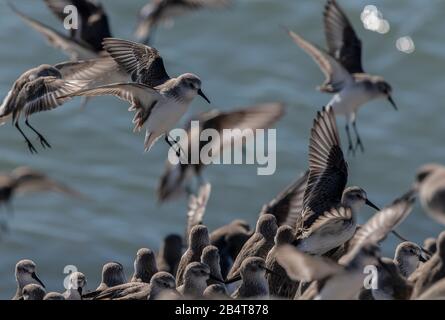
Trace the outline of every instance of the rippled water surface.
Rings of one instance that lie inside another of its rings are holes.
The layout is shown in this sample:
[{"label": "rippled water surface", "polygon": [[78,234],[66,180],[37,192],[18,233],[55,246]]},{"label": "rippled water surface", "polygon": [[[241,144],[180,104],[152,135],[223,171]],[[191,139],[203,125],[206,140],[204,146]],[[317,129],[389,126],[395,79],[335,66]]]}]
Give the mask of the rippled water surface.
[{"label": "rippled water surface", "polygon": [[[100,270],[105,262],[115,260],[122,262],[128,275],[132,270],[133,257],[138,248],[146,246],[157,250],[163,236],[172,232],[183,233],[187,203],[184,199],[161,206],[156,203],[155,190],[166,159],[167,146],[163,143],[157,143],[149,154],[143,154],[143,136],[132,133],[131,118],[125,104],[116,99],[106,97],[95,100],[82,112],[77,99],[56,110],[33,116],[34,124],[48,136],[53,148],[30,156],[20,135],[8,124],[0,128],[0,170],[10,170],[21,165],[31,166],[88,194],[93,201],[82,202],[57,195],[42,194],[14,199],[15,215],[9,219],[10,233],[2,235],[0,242],[0,298],[9,298],[15,291],[14,266],[19,259],[30,258],[37,263],[40,276],[51,290],[62,290],[63,268],[72,263],[88,276],[88,289],[94,289],[100,278]],[[203,79],[203,87],[214,107],[226,110],[265,101],[283,101],[286,105],[286,115],[277,125],[277,172],[271,176],[257,176],[254,166],[211,166],[206,171],[207,178],[212,182],[212,192],[204,222],[212,229],[235,218],[243,218],[253,224],[262,205],[271,198],[307,167],[307,147],[309,132],[315,112],[331,98],[313,89],[324,79],[316,65],[292,43],[280,26],[287,26],[322,46],[324,40],[321,11],[324,1],[302,0],[239,0],[232,9],[225,11],[203,11],[178,18],[173,29],[160,28],[154,44],[160,50],[170,74],[174,75],[189,71],[198,74]],[[445,162],[443,107],[445,99],[443,76],[445,51],[442,14],[445,10],[445,3],[439,0],[421,1],[374,1],[391,25],[390,33],[383,35],[365,30],[360,20],[360,13],[368,1],[340,1],[364,43],[364,65],[368,71],[385,76],[394,87],[394,97],[399,106],[398,113],[384,100],[370,103],[361,109],[358,123],[367,152],[348,159],[350,170],[349,184],[363,186],[372,201],[383,207],[408,188],[419,165],[432,161]],[[47,46],[40,36],[25,26],[4,3],[0,1],[0,94],[4,96],[15,79],[25,70],[43,63],[55,63],[66,60],[65,56]],[[135,24],[135,14],[145,1],[108,0],[103,2],[109,14],[113,35],[129,39]],[[440,228],[428,219],[418,206],[400,228],[400,232],[417,241],[439,232]],[[50,25],[60,28],[58,22],[39,0],[13,1],[21,10]],[[395,46],[397,38],[410,35],[417,47],[413,54],[400,53]],[[206,111],[210,107],[201,99],[195,99],[190,112]],[[396,242],[391,236],[385,243],[386,254],[391,255]],[[359,219],[363,222],[373,213],[367,208]],[[339,119],[339,128],[343,129],[343,119]]]}]

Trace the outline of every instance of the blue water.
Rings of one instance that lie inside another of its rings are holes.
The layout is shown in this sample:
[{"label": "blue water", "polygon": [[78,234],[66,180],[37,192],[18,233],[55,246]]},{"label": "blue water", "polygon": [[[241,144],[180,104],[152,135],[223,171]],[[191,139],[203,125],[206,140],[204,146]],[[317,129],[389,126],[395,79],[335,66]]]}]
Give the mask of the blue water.
[{"label": "blue water", "polygon": [[[88,289],[94,289],[99,281],[102,264],[114,260],[122,262],[128,275],[132,272],[133,257],[139,247],[158,249],[161,240],[167,233],[183,233],[186,213],[186,199],[160,206],[156,204],[155,190],[164,165],[167,149],[165,143],[157,143],[149,154],[143,154],[143,135],[132,133],[131,115],[126,104],[114,98],[97,98],[84,110],[79,109],[79,99],[52,111],[33,116],[33,124],[48,136],[53,149],[30,155],[20,135],[8,124],[0,128],[0,170],[7,171],[21,165],[31,166],[89,195],[94,200],[83,202],[52,194],[40,194],[14,199],[15,215],[9,220],[10,232],[0,239],[0,298],[9,298],[15,293],[14,265],[21,258],[33,259],[38,265],[37,272],[50,290],[63,290],[63,268],[71,263],[88,276]],[[190,71],[197,74],[203,79],[203,88],[215,108],[226,110],[267,101],[280,101],[286,103],[286,115],[277,125],[277,172],[270,176],[256,176],[256,167],[246,165],[210,166],[205,173],[212,186],[212,192],[204,222],[212,229],[240,217],[254,224],[260,208],[307,167],[307,148],[309,133],[315,114],[331,97],[313,90],[324,77],[308,56],[293,44],[280,26],[287,26],[322,46],[324,39],[321,14],[324,1],[302,0],[238,0],[232,9],[224,11],[201,11],[178,18],[173,28],[159,28],[154,44],[160,52],[171,76]],[[368,72],[383,75],[393,86],[395,99],[399,106],[398,113],[384,100],[371,102],[360,110],[358,125],[367,151],[354,158],[349,157],[349,184],[363,186],[372,201],[381,206],[389,203],[409,187],[418,166],[431,161],[443,162],[445,158],[443,110],[445,98],[443,83],[445,49],[442,17],[445,7],[444,1],[345,1],[340,0],[364,44],[364,66]],[[40,36],[26,26],[0,1],[0,95],[4,96],[16,78],[27,69],[43,63],[57,63],[67,59],[63,54],[47,46]],[[136,12],[146,1],[103,1],[109,15],[113,33],[116,37],[131,38]],[[441,228],[424,215],[418,205],[398,230],[416,242],[440,232]],[[377,5],[391,25],[390,33],[383,35],[365,30],[360,21],[360,11],[368,4]],[[14,2],[21,10],[44,22],[60,29],[59,23],[40,1],[23,0]],[[412,37],[416,46],[415,53],[405,54],[396,49],[395,40],[407,35]],[[207,111],[210,107],[201,99],[194,99],[190,113]],[[392,255],[396,241],[390,236],[383,246],[386,255]],[[367,208],[359,219],[363,223],[373,212]],[[343,119],[339,119],[339,128],[343,129]]]}]

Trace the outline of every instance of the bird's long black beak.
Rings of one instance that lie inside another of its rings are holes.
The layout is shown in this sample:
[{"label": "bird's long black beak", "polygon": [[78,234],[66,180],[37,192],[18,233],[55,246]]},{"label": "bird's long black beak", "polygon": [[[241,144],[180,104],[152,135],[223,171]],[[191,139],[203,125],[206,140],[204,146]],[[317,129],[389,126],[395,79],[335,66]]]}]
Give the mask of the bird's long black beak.
[{"label": "bird's long black beak", "polygon": [[380,210],[377,206],[367,199],[366,200],[365,204],[374,209],[378,211],[380,211]]},{"label": "bird's long black beak", "polygon": [[398,110],[398,108],[393,99],[391,95],[388,95],[388,99],[387,97],[388,100],[394,108],[396,110]]},{"label": "bird's long black beak", "polygon": [[82,287],[79,286],[77,289],[78,292],[81,297],[82,297],[82,290],[83,292]]},{"label": "bird's long black beak", "polygon": [[201,89],[198,89],[197,93],[210,104],[211,103],[210,101],[205,95]]},{"label": "bird's long black beak", "polygon": [[35,272],[34,271],[31,275],[31,277],[35,280],[44,288],[46,288],[42,281],[38,278]]}]

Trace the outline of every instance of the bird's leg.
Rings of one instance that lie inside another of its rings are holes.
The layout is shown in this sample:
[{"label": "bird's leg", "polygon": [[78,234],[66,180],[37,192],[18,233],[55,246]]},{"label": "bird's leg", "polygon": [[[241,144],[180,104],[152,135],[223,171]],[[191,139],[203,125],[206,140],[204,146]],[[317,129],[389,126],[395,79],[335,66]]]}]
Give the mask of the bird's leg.
[{"label": "bird's leg", "polygon": [[355,155],[355,150],[353,146],[352,139],[350,133],[349,124],[350,123],[346,122],[346,126],[345,127],[347,135],[348,141],[348,154],[352,153],[352,155]]},{"label": "bird's leg", "polygon": [[353,127],[356,137],[356,144],[355,149],[360,146],[362,153],[364,153],[364,147],[360,138],[356,125],[356,121],[354,120],[352,123]]},{"label": "bird's leg", "polygon": [[38,137],[43,148],[47,148],[45,147],[51,148],[51,146],[43,136],[43,135],[39,133],[36,129],[32,127],[27,118],[25,121],[25,123]]},{"label": "bird's leg", "polygon": [[177,145],[177,142],[173,143],[170,141],[169,136],[167,133],[165,136],[165,140],[174,151],[175,149],[176,154],[178,157],[179,159],[181,156],[180,149],[178,150],[176,150],[175,145]]},{"label": "bird's leg", "polygon": [[30,141],[24,133],[19,126],[18,122],[19,121],[15,122],[15,126],[19,131],[24,138],[27,143],[29,149],[31,153],[37,153],[37,151]]}]

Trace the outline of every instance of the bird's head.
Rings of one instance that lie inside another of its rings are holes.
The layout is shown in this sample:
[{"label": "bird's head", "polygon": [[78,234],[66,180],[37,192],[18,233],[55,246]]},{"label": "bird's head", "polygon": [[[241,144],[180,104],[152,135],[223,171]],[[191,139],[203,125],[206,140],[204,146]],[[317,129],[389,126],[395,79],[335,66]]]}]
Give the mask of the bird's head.
[{"label": "bird's head", "polygon": [[204,99],[210,104],[210,100],[206,97],[201,88],[201,79],[197,76],[195,74],[189,73],[185,73],[178,77],[179,85],[178,87],[181,93],[181,96],[184,96],[189,99],[193,99],[196,95],[199,95]]},{"label": "bird's head", "polygon": [[355,186],[351,187],[349,187],[344,190],[342,198],[342,204],[350,208],[355,212],[359,212],[361,209],[365,204],[373,208],[378,211],[381,210],[369,200],[366,193],[362,188]]}]

